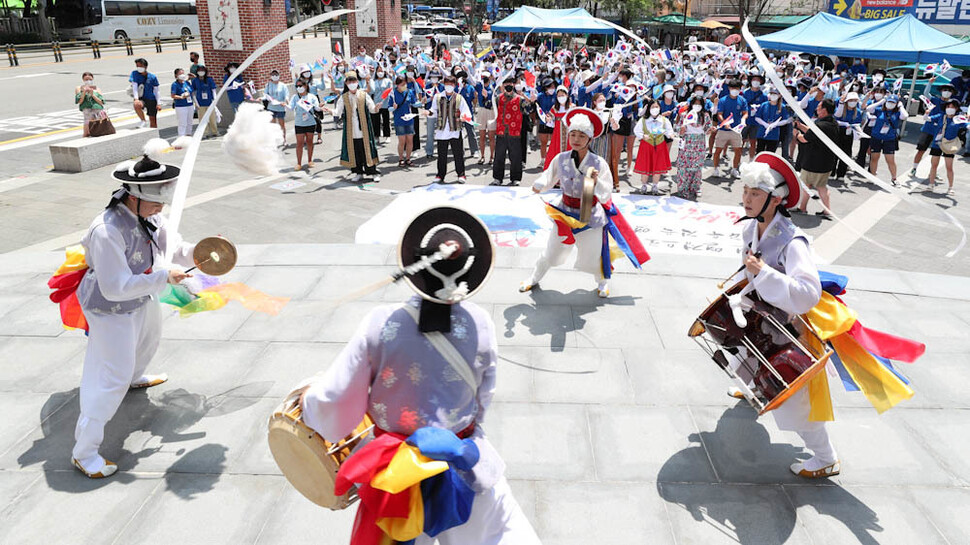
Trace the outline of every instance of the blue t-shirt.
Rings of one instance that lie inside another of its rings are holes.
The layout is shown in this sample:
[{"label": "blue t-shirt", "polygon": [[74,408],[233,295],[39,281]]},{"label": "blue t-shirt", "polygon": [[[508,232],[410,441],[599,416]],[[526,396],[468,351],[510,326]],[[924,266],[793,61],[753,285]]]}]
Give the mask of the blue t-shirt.
[{"label": "blue t-shirt", "polygon": [[214,98],[217,89],[213,78],[206,76],[205,78],[197,77],[191,81],[197,104],[202,107],[206,107],[210,106]]},{"label": "blue t-shirt", "polygon": [[679,105],[676,101],[672,101],[668,104],[665,100],[660,100],[658,104],[659,104],[661,111],[661,115],[666,117],[672,122],[676,120]]},{"label": "blue t-shirt", "polygon": [[[956,123],[952,117],[947,118],[944,112],[929,117],[937,128],[931,147],[934,149],[940,149],[940,143],[941,139],[954,139],[958,137],[959,131],[967,127],[967,123]],[[945,128],[945,130],[940,130]]]},{"label": "blue t-shirt", "polygon": [[549,113],[556,104],[556,92],[551,95],[544,92],[542,92],[539,96],[536,102],[541,109],[543,113]]},{"label": "blue t-shirt", "polygon": [[724,127],[720,127],[719,130],[730,130],[741,124],[742,118],[748,111],[748,104],[744,97],[739,95],[736,99],[729,96],[723,98],[718,102],[717,112],[721,114],[724,120],[727,120],[729,116],[732,117],[730,124]]},{"label": "blue t-shirt", "polygon": [[289,93],[287,85],[281,82],[276,82],[270,81],[265,88],[265,95],[281,103],[282,104],[277,104],[269,103],[267,106],[268,111],[281,112],[285,111],[285,105],[288,101],[289,97]]},{"label": "blue t-shirt", "polygon": [[187,81],[184,82],[176,81],[171,84],[171,95],[181,95],[185,93],[189,93],[188,98],[175,98],[173,104],[176,107],[184,107],[193,105],[191,94],[193,90],[192,84]]},{"label": "blue t-shirt", "polygon": [[460,89],[459,93],[464,99],[470,111],[474,114],[477,102],[477,93],[475,87],[466,82]]},{"label": "blue t-shirt", "polygon": [[[782,119],[787,119],[791,116],[780,100],[778,105],[773,105],[769,102],[762,103],[758,108],[755,117],[769,123]],[[770,131],[766,131],[764,126],[759,123],[757,123],[758,131],[757,138],[772,141],[780,139],[780,127],[773,127]]]},{"label": "blue t-shirt", "polygon": [[[230,102],[237,104],[243,102],[245,99],[245,93],[244,86],[241,85],[235,89],[230,88],[225,92]],[[243,84],[244,82],[240,75],[233,78],[231,74],[227,74],[224,78],[223,85],[232,78],[233,84]]]},{"label": "blue t-shirt", "polygon": [[297,94],[290,97],[289,107],[294,111],[296,126],[304,127],[315,126],[316,119],[313,113],[315,107],[319,105],[319,101],[315,95],[307,93],[302,98]]},{"label": "blue t-shirt", "polygon": [[395,126],[400,126],[404,127],[413,125],[414,121],[413,118],[404,122],[403,116],[411,113],[411,108],[416,102],[414,92],[409,89],[402,93],[395,88],[392,92],[389,98],[389,107],[393,113]]},{"label": "blue t-shirt", "polygon": [[862,63],[858,64],[854,64],[849,68],[850,73],[856,75],[863,74],[867,74],[867,67]]},{"label": "blue t-shirt", "polygon": [[742,95],[748,103],[750,108],[754,110],[768,100],[766,95],[760,90],[748,89],[743,91]]},{"label": "blue t-shirt", "polygon": [[136,98],[151,100],[157,100],[154,89],[161,85],[155,75],[147,72],[143,74],[134,69],[129,78],[129,82],[139,84],[141,91],[141,96]]},{"label": "blue t-shirt", "polygon": [[884,108],[878,108],[873,115],[874,119],[871,137],[880,140],[895,140],[897,136],[901,121],[901,117],[897,105],[897,109],[891,112],[887,112]]},{"label": "blue t-shirt", "polygon": [[495,88],[494,84],[489,83],[486,87],[481,81],[476,86],[476,90],[479,94],[478,103],[479,107],[491,109],[493,106],[493,101],[492,103]]}]

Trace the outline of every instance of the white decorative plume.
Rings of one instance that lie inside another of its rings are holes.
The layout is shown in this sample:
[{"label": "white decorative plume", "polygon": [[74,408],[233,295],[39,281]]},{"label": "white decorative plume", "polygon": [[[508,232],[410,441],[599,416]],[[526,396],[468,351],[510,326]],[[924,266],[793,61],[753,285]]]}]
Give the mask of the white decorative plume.
[{"label": "white decorative plume", "polygon": [[756,189],[761,189],[770,193],[774,190],[776,183],[775,179],[772,174],[772,170],[768,164],[760,162],[749,162],[740,166],[740,179],[745,187]]},{"label": "white decorative plume", "polygon": [[189,146],[192,142],[192,136],[185,135],[177,138],[171,143],[171,147],[176,150],[180,150]]},{"label": "white decorative plume", "polygon": [[144,154],[157,161],[159,160],[164,153],[171,151],[172,147],[166,140],[159,138],[151,138],[145,145],[143,149]]},{"label": "white decorative plume", "polygon": [[278,172],[282,157],[279,147],[283,142],[283,136],[278,124],[272,122],[272,114],[256,104],[245,103],[240,105],[233,123],[229,128],[222,144],[222,149],[237,165],[254,174],[271,175]]}]

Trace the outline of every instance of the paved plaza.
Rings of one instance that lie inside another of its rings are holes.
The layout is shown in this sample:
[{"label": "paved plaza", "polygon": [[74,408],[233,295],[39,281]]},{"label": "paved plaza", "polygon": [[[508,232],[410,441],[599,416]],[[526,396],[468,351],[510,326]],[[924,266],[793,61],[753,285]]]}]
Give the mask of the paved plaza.
[{"label": "paved plaza", "polygon": [[[473,301],[489,311],[496,325],[500,356],[496,397],[483,426],[505,461],[513,492],[545,544],[966,544],[970,535],[970,442],[970,334],[970,249],[945,258],[961,239],[939,209],[970,225],[968,162],[957,158],[957,196],[947,197],[913,182],[909,203],[850,176],[851,185],[833,183],[833,208],[849,225],[798,215],[794,221],[814,236],[821,268],[851,277],[846,300],[867,326],[926,342],[927,354],[914,364],[900,364],[917,395],[880,417],[860,394],[847,394],[832,380],[837,420],[830,429],[843,463],[841,476],[817,482],[791,476],[788,464],[807,455],[795,435],[778,431],[773,420],[726,396],[727,377],[685,333],[716,291],[716,283],[738,267],[737,259],[655,251],[641,272],[621,264],[609,300],[598,299],[590,277],[566,268],[554,269],[533,294],[515,290],[538,256],[536,248],[500,248],[493,277]],[[266,419],[298,381],[326,370],[365,314],[377,305],[402,301],[411,291],[395,284],[340,306],[345,293],[385,277],[395,269],[392,246],[355,244],[355,232],[400,194],[431,183],[435,166],[418,151],[415,169],[397,169],[394,140],[381,146],[383,181],[354,185],[338,162],[337,134],[329,121],[313,172],[293,173],[293,147],[286,148],[281,174],[258,178],[235,167],[222,155],[220,138],[203,142],[181,230],[190,241],[219,232],[239,244],[240,263],[226,278],[292,300],[277,317],[255,314],[236,304],[183,319],[170,314],[152,369],[170,374],[169,383],[129,394],[108,427],[102,453],[119,464],[119,473],[103,481],[88,480],[70,466],[85,336],[63,330],[45,282],[111,195],[110,167],[76,175],[51,171],[47,144],[71,134],[5,134],[0,152],[0,408],[7,416],[0,430],[0,544],[344,544],[349,538],[354,509],[334,513],[315,506],[290,487],[271,458],[266,441]],[[28,97],[24,111],[0,110],[0,129],[19,116],[56,114],[70,108],[60,99]],[[709,178],[703,188],[703,203],[737,206],[741,183]],[[58,71],[51,81],[75,83],[84,63],[0,71],[0,77]],[[104,58],[98,76],[122,88],[131,60]],[[187,56],[181,50],[149,58],[163,75]],[[488,168],[468,162],[469,185],[480,186],[492,180]],[[325,40],[293,40],[294,51],[309,54]],[[899,154],[901,167],[912,162],[914,129]],[[160,117],[163,138],[175,138],[174,116]],[[539,153],[531,151],[524,181],[536,179]],[[885,250],[861,238],[862,234],[901,253]],[[164,160],[178,164],[185,154],[179,150]],[[624,194],[639,182],[622,178]]]}]

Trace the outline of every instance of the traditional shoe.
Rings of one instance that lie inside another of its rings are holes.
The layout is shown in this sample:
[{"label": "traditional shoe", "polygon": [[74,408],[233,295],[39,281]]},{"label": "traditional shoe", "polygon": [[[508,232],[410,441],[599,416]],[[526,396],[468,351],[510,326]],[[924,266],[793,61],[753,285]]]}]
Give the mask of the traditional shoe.
[{"label": "traditional shoe", "polygon": [[80,463],[76,458],[72,458],[72,463],[75,467],[89,478],[96,479],[104,478],[110,476],[116,472],[118,468],[117,465],[112,462],[105,460],[102,469],[95,473],[88,472]]},{"label": "traditional shoe", "polygon": [[608,283],[602,283],[598,285],[597,290],[598,297],[603,298],[608,298],[610,291]]},{"label": "traditional shoe", "polygon": [[153,387],[165,382],[169,379],[166,374],[161,374],[159,375],[144,375],[130,385],[130,389],[139,389]]},{"label": "traditional shoe", "polygon": [[525,280],[520,283],[519,290],[522,293],[530,291],[536,286],[536,283],[531,280]]},{"label": "traditional shoe", "polygon": [[745,399],[743,392],[739,388],[735,387],[730,387],[727,391],[727,395],[732,398],[739,399]]},{"label": "traditional shoe", "polygon": [[833,463],[825,466],[817,470],[812,471],[812,470],[805,469],[805,462],[796,462],[790,466],[790,470],[796,475],[805,478],[811,478],[811,479],[832,477],[840,474],[840,461],[836,461]]}]

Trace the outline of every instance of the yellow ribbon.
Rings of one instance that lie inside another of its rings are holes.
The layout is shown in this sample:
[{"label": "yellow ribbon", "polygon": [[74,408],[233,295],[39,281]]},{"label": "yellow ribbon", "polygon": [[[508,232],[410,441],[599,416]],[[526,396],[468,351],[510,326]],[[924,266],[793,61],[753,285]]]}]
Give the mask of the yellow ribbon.
[{"label": "yellow ribbon", "polygon": [[88,268],[85,258],[85,251],[82,245],[69,246],[65,249],[66,257],[65,261],[61,264],[53,276],[74,272]]}]

